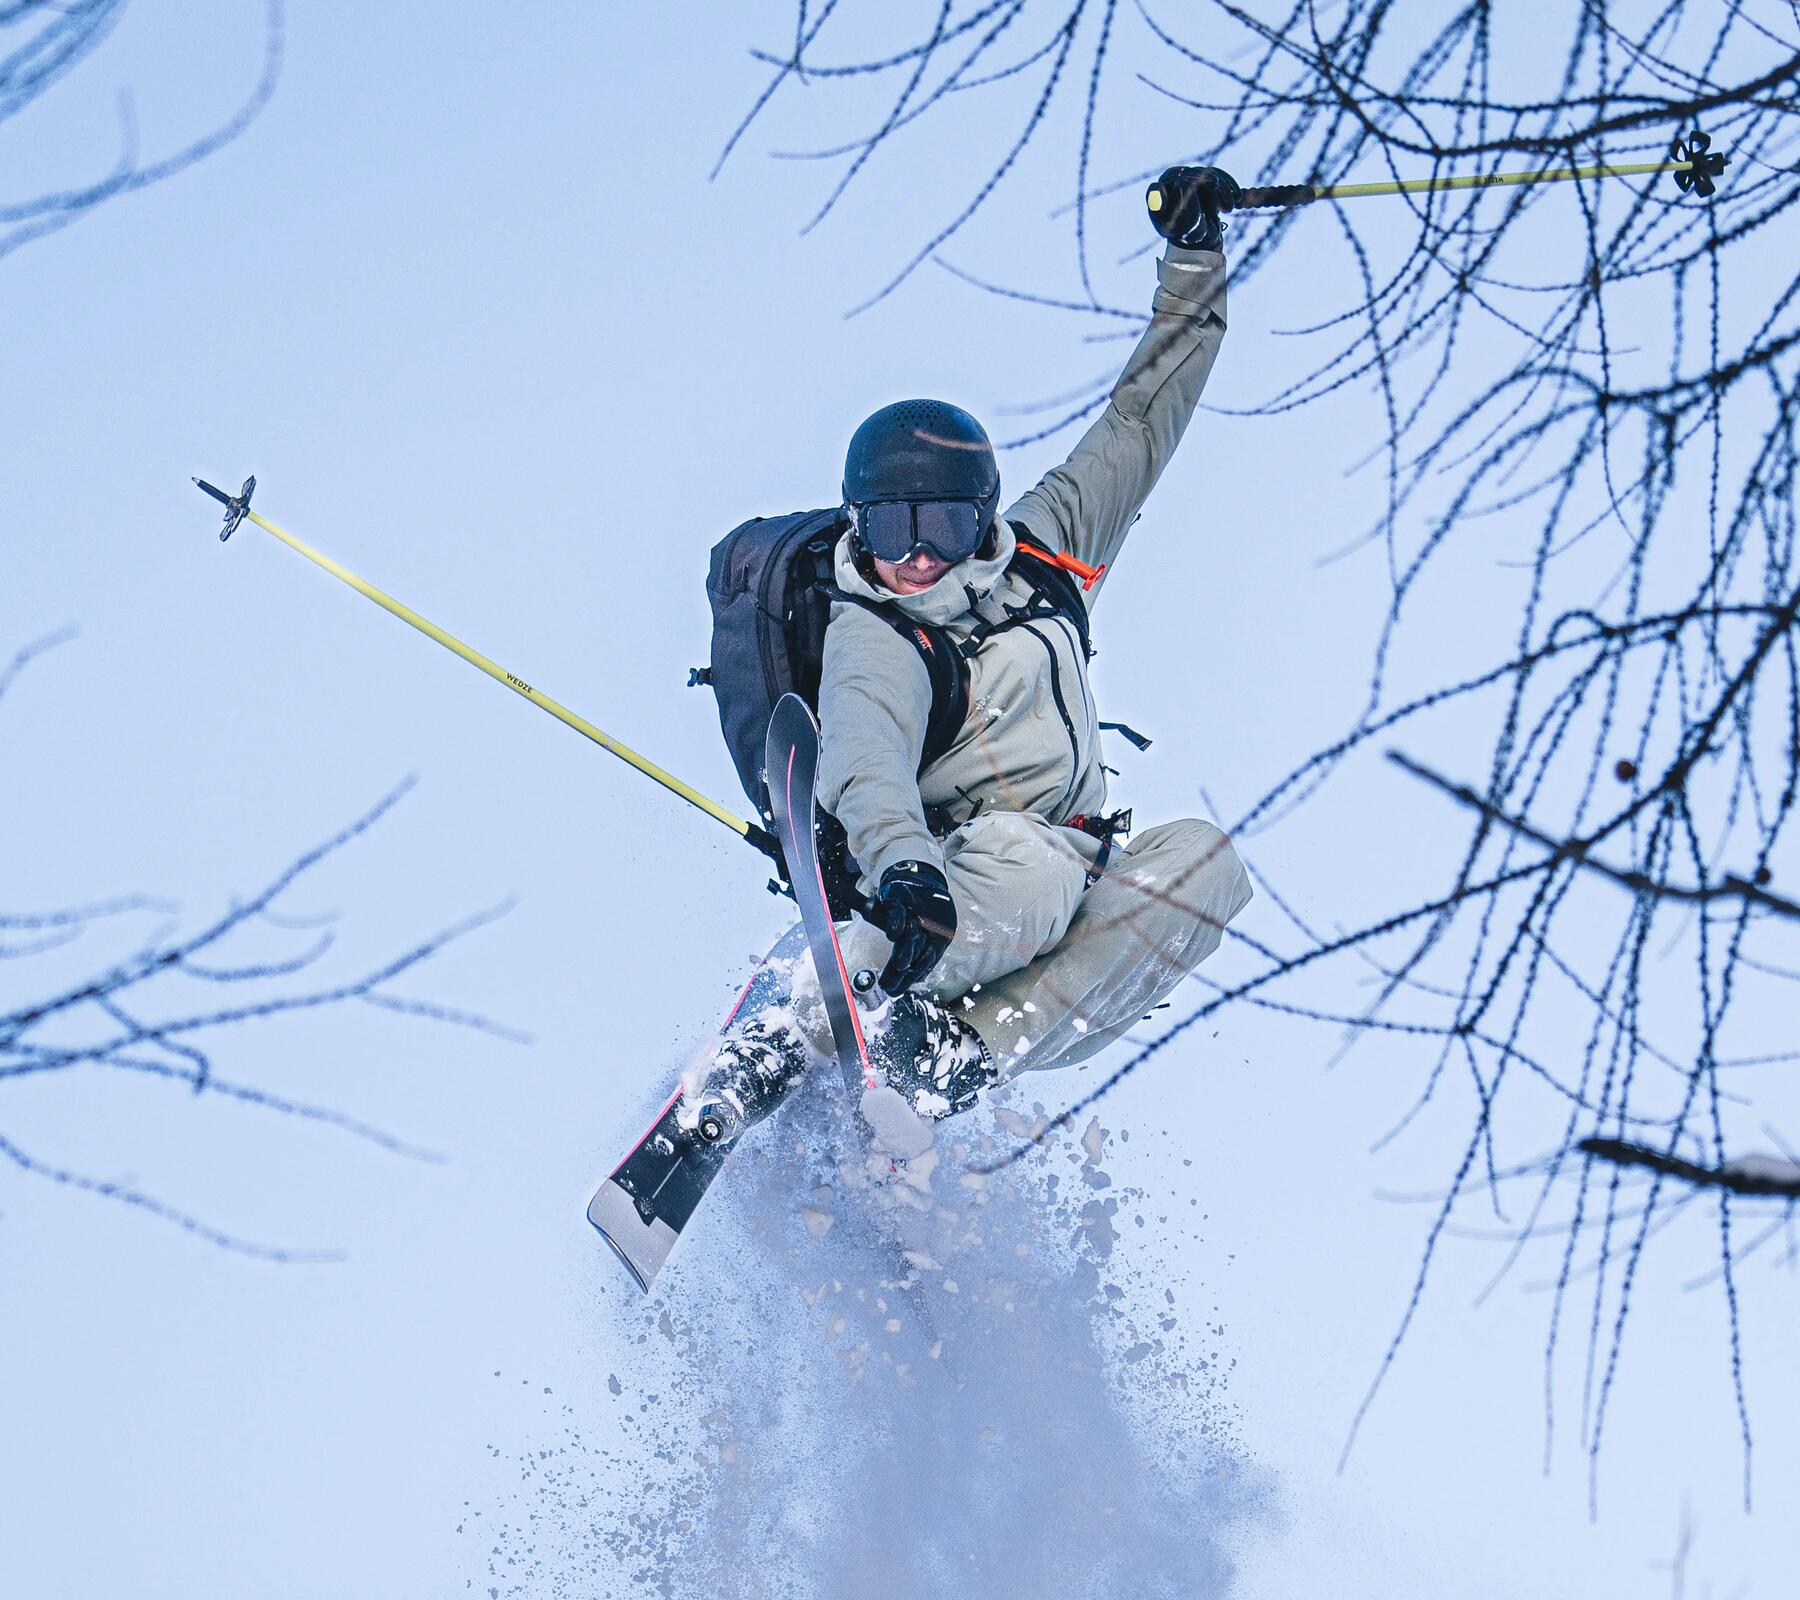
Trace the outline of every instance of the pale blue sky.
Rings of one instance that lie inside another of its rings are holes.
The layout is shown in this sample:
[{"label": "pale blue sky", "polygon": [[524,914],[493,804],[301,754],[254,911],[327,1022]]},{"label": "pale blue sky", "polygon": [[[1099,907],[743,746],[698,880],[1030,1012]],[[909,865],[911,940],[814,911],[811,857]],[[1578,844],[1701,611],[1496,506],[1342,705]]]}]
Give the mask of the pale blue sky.
[{"label": "pale blue sky", "polygon": [[[707,183],[720,144],[764,79],[745,47],[787,38],[785,7],[470,9],[297,5],[276,98],[244,138],[195,169],[6,259],[0,433],[8,441],[0,652],[66,623],[80,634],[30,670],[3,702],[5,907],[37,909],[134,890],[180,898],[197,922],[415,773],[419,788],[299,896],[299,909],[340,911],[341,972],[515,894],[519,905],[405,986],[530,1031],[528,1047],[358,1008],[235,1037],[219,1058],[237,1077],[346,1109],[449,1158],[429,1165],[163,1088],[85,1077],[7,1088],[0,1131],[44,1160],[136,1183],[243,1235],[347,1250],[343,1264],[280,1268],[226,1255],[126,1210],[0,1171],[1,1590],[10,1595],[452,1594],[483,1569],[457,1520],[501,1491],[506,1466],[573,1404],[602,1426],[605,1374],[629,1369],[642,1315],[580,1208],[781,916],[757,861],[720,831],[248,528],[225,548],[187,475],[259,479],[258,508],[735,809],[740,806],[708,699],[681,686],[705,650],[704,552],[740,517],[832,499],[844,440],[869,408],[907,392],[939,392],[982,413],[1070,388],[1123,358],[1051,315],[982,298],[929,269],[868,315],[842,318],[950,210],[955,156],[927,126],[914,170],[878,166],[823,228],[795,236],[825,188],[820,171],[765,159],[809,130],[791,105]],[[1745,1284],[1762,1514],[1744,1519],[1715,1297],[1678,1289],[1706,1261],[1704,1236],[1645,1282],[1595,1526],[1572,1443],[1540,1477],[1542,1297],[1511,1286],[1471,1312],[1494,1247],[1459,1244],[1345,1474],[1336,1455],[1409,1286],[1426,1213],[1372,1197],[1441,1183],[1456,1114],[1371,1157],[1417,1080],[1370,1049],[1322,1073],[1331,1040],[1255,1013],[1228,1016],[1117,1094],[1108,1124],[1189,1123],[1187,1169],[1142,1142],[1114,1170],[1209,1214],[1205,1278],[1233,1353],[1245,1443],[1280,1479],[1288,1523],[1241,1553],[1243,1594],[1659,1595],[1684,1502],[1701,1526],[1693,1576],[1783,1593],[1793,1549],[1776,1524],[1800,1489],[1788,1356],[1792,1279],[1759,1269]],[[1267,422],[1203,417],[1136,534],[1097,618],[1105,709],[1158,737],[1119,793],[1144,819],[1243,804],[1354,709],[1383,578],[1378,559],[1316,565],[1357,523],[1348,438],[1366,399]],[[52,103],[4,129],[8,193],[91,177],[114,159],[115,95],[130,88],[144,150],[164,150],[227,113],[258,70],[260,7],[218,2],[136,13]],[[1427,869],[1415,839],[1444,813],[1388,772],[1367,772],[1253,850],[1322,924],[1356,919],[1372,884]],[[973,270],[1067,292],[1067,129],[954,254]],[[1244,406],[1263,394],[1282,328],[1323,304],[1335,265],[1300,249],[1240,294],[1209,401]],[[1126,172],[1188,153],[1193,126],[1123,74],[1100,165]],[[1148,303],[1150,265],[1095,258],[1112,300]],[[51,960],[0,973],[9,991],[106,949],[104,930]],[[1054,443],[1005,461],[1014,488],[1056,459]],[[1113,239],[1133,237],[1129,194],[1103,213]]]}]

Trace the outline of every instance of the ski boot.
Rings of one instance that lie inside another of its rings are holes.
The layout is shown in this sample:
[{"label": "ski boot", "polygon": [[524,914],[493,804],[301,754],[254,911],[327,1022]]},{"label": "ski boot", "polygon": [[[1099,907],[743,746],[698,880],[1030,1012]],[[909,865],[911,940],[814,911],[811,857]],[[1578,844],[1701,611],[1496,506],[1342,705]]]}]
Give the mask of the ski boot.
[{"label": "ski boot", "polygon": [[958,1014],[923,993],[908,991],[894,998],[883,1031],[870,1042],[870,1058],[913,1110],[923,1117],[938,1120],[970,1108],[981,1089],[998,1081],[999,1073],[990,1052],[974,1028]]},{"label": "ski boot", "polygon": [[746,1128],[770,1114],[806,1069],[807,1047],[796,1032],[780,1023],[758,1015],[723,1040],[703,1083],[695,1090],[684,1093],[681,1120],[706,1145],[725,1145],[734,1141]]}]

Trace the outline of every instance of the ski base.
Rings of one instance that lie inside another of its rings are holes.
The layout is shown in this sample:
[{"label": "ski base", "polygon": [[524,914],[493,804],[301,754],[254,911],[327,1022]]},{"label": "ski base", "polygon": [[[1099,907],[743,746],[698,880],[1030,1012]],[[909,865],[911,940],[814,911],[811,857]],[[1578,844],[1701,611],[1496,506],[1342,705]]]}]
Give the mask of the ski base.
[{"label": "ski base", "polygon": [[680,1095],[678,1091],[648,1134],[595,1193],[586,1209],[588,1218],[640,1286],[647,1292],[725,1159],[725,1151],[707,1145],[677,1123]]},{"label": "ski base", "polygon": [[[816,849],[816,781],[820,739],[816,721],[803,699],[788,693],[775,706],[766,741],[766,766],[773,819],[802,919],[765,957],[720,1029],[721,1034],[789,992],[788,974],[802,949],[808,952],[817,974],[838,1067],[853,1098],[876,1083],[850,979],[838,945]],[[677,1089],[653,1125],[589,1202],[586,1215],[641,1288],[647,1293],[713,1180],[726,1163],[729,1147],[709,1143],[679,1124],[681,1093]]]},{"label": "ski base", "polygon": [[[596,1191],[587,1206],[587,1217],[642,1290],[647,1293],[705,1194],[727,1161],[729,1148],[706,1142],[679,1122],[681,1091],[677,1088],[653,1124]],[[797,926],[784,935],[761,961],[720,1029],[720,1035],[788,993],[788,969],[805,947],[803,931]]]},{"label": "ski base", "polygon": [[608,1179],[596,1192],[586,1209],[588,1218],[643,1292],[648,1292],[657,1275],[680,1235],[659,1217],[644,1222],[626,1190]]}]

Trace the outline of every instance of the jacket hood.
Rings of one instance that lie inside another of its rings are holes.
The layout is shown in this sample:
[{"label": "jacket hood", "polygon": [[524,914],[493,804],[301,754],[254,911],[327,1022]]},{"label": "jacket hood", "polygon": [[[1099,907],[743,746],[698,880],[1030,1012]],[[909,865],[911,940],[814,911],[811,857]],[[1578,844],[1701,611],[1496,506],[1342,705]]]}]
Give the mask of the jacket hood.
[{"label": "jacket hood", "polygon": [[849,532],[841,537],[834,554],[834,574],[837,585],[847,593],[863,599],[888,604],[916,620],[944,627],[971,614],[970,589],[978,601],[986,598],[1003,581],[1007,566],[1016,551],[1016,539],[1008,522],[997,518],[994,525],[996,550],[990,557],[973,556],[947,570],[931,587],[915,595],[898,595],[865,578],[856,566]]}]

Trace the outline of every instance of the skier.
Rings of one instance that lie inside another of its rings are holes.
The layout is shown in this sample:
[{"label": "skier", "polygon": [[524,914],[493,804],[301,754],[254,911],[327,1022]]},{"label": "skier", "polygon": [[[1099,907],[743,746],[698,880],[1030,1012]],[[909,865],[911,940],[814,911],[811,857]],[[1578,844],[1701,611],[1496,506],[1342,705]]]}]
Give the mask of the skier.
[{"label": "skier", "polygon": [[[1151,320],[1100,416],[1065,462],[998,516],[999,475],[989,436],[968,412],[940,400],[903,401],[874,412],[850,439],[842,488],[850,525],[833,552],[837,598],[825,638],[819,695],[819,804],[842,824],[871,916],[838,927],[847,970],[876,969],[890,1003],[869,1029],[871,1058],[920,1115],[939,1118],[971,1106],[981,1088],[1022,1070],[1074,1064],[1118,1039],[1212,951],[1251,895],[1247,874],[1223,831],[1205,820],[1166,822],[1119,843],[1129,816],[1107,817],[1099,723],[1088,681],[1085,613],[1190,420],[1226,330],[1221,212],[1238,199],[1238,185],[1218,168],[1171,168],[1159,182],[1168,207]],[[830,1053],[815,973],[797,972],[792,1005],[765,1011],[726,1037],[692,1103],[727,1140],[769,1111],[805,1069],[811,1047]],[[943,753],[920,768],[935,699],[917,650],[892,623],[894,613],[948,633],[964,663],[967,714]],[[1052,566],[1089,577],[1079,603],[1055,604],[1039,574]]]}]

